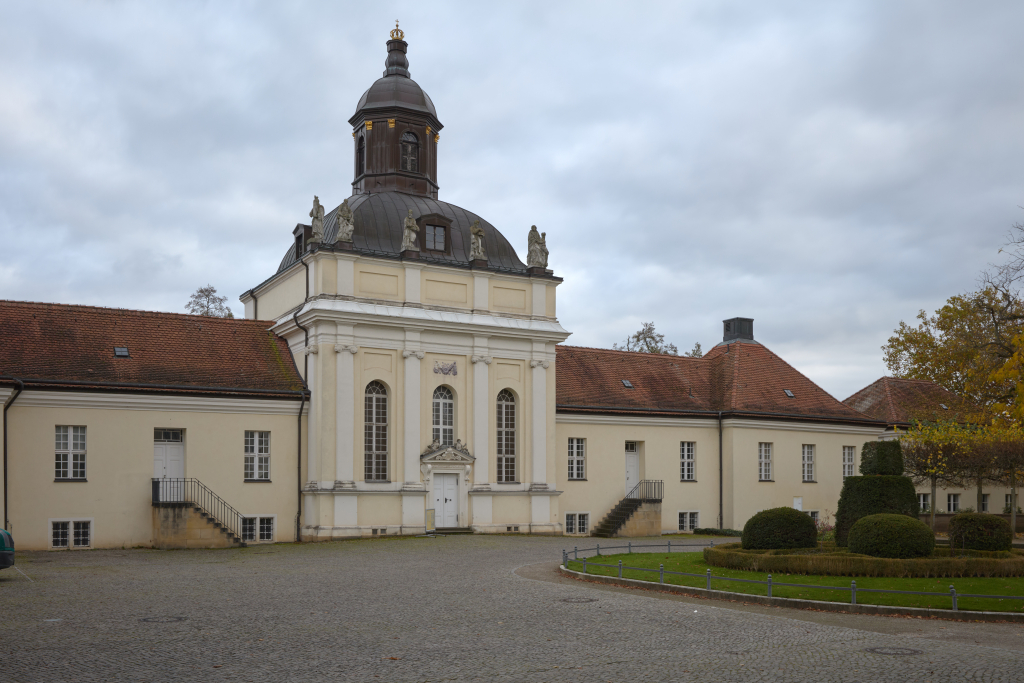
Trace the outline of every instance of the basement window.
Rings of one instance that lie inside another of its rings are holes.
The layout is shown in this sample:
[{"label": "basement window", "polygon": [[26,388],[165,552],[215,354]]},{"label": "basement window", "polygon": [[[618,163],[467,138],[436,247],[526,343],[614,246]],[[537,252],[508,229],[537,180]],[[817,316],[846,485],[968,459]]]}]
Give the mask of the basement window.
[{"label": "basement window", "polygon": [[114,356],[118,358],[130,358],[128,347],[116,346],[114,348]]},{"label": "basement window", "polygon": [[787,397],[792,398],[794,397],[794,394],[789,390],[788,389],[784,389],[784,392]]},{"label": "basement window", "polygon": [[628,380],[623,379],[621,381],[625,388],[634,388],[630,381]]}]

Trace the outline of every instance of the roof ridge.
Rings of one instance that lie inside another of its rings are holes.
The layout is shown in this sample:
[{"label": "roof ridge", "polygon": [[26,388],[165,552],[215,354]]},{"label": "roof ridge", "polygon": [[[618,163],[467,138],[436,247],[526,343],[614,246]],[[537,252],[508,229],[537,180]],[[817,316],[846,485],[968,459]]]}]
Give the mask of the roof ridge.
[{"label": "roof ridge", "polygon": [[625,350],[583,346],[564,344],[557,344],[555,348],[579,349],[604,352],[616,354],[623,354],[637,356],[641,356],[647,358],[653,357],[660,358],[683,359],[689,361],[700,361],[705,359],[702,357],[694,357],[681,355],[663,354],[639,351],[631,351]]},{"label": "roof ridge", "polygon": [[89,312],[113,314],[117,313],[128,314],[138,314],[145,316],[176,318],[190,320],[212,321],[230,324],[274,324],[274,320],[256,320],[245,318],[225,318],[184,313],[138,309],[109,307],[81,304],[69,304],[49,302],[41,302],[0,299],[0,306],[35,308],[43,310],[52,310],[71,309]]}]

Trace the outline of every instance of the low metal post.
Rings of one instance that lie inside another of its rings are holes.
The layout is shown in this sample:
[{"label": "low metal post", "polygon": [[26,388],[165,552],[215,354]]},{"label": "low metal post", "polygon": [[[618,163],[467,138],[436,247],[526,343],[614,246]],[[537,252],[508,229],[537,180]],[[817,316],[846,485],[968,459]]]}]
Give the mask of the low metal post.
[{"label": "low metal post", "polygon": [[706,571],[706,589],[711,590],[712,571],[709,567]]},{"label": "low metal post", "polygon": [[851,604],[856,606],[857,602],[856,585],[856,581],[854,579],[851,583]]},{"label": "low metal post", "polygon": [[583,573],[587,573],[587,559],[585,556],[583,559],[583,570],[582,568]]},{"label": "low metal post", "polygon": [[767,597],[771,598],[772,596],[772,576],[770,573],[767,578]]},{"label": "low metal post", "polygon": [[632,541],[628,542],[628,554],[631,554],[631,542]]},{"label": "low metal post", "polygon": [[578,560],[578,546],[574,546],[574,559]]},{"label": "low metal post", "polygon": [[952,600],[952,611],[958,611],[957,595],[954,586],[950,584],[950,592]]},{"label": "low metal post", "polygon": [[664,565],[660,563],[659,568],[659,582],[663,584],[664,582]]},{"label": "low metal post", "polygon": [[666,552],[670,553],[672,552],[671,543],[670,539],[667,543],[668,551]]},{"label": "low metal post", "polygon": [[562,565],[566,567],[567,567],[567,553],[568,552],[563,549],[563,560]]},{"label": "low metal post", "polygon": [[620,559],[618,562],[618,578],[622,579],[622,562]]},{"label": "low metal post", "polygon": [[600,556],[600,544],[598,543],[596,548],[597,552],[596,551],[597,556]]}]

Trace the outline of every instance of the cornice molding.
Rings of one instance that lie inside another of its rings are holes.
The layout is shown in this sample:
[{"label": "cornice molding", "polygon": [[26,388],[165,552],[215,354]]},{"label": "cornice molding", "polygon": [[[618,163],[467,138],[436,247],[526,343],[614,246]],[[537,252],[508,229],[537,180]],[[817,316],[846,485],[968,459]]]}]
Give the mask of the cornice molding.
[{"label": "cornice molding", "polygon": [[[556,424],[605,425],[668,427],[717,429],[718,423],[717,419],[676,417],[659,417],[649,416],[566,413],[556,413]],[[750,429],[869,435],[876,436],[885,432],[884,428],[843,424],[812,422],[791,422],[734,418],[725,418],[722,422],[723,428]]]},{"label": "cornice molding", "polygon": [[275,399],[253,399],[218,397],[158,395],[146,394],[142,395],[61,391],[42,391],[28,390],[23,393],[13,407],[63,408],[90,409],[222,413],[239,414],[295,415],[297,411],[296,401]]}]

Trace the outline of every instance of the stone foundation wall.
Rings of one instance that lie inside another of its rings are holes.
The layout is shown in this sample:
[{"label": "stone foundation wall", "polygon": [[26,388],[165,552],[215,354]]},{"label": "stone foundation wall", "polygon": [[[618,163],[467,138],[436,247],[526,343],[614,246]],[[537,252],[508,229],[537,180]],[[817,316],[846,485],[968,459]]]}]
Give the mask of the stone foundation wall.
[{"label": "stone foundation wall", "polygon": [[224,548],[236,546],[225,531],[215,526],[212,521],[205,517],[190,505],[158,506],[152,508],[153,522],[153,546],[160,549],[211,548]]},{"label": "stone foundation wall", "polygon": [[662,532],[662,503],[644,503],[631,516],[615,535],[617,537],[639,537],[660,536]]}]

